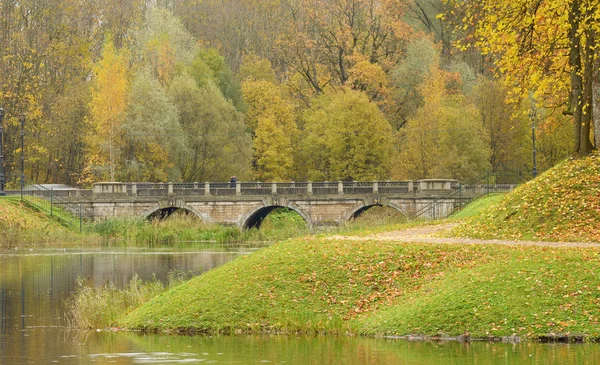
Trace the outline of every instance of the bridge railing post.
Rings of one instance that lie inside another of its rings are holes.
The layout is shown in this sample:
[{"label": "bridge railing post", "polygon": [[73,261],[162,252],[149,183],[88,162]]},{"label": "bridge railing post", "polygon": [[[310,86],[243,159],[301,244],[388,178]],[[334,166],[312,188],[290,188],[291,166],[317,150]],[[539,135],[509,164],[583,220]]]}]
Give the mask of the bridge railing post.
[{"label": "bridge railing post", "polygon": [[131,194],[132,196],[136,196],[137,194],[137,185],[136,183],[132,183],[131,188]]},{"label": "bridge railing post", "polygon": [[277,195],[277,184],[278,183],[274,182],[273,181],[271,191],[272,195]]},{"label": "bridge railing post", "polygon": [[373,184],[373,192],[374,194],[378,194],[379,192],[378,181],[374,181]]},{"label": "bridge railing post", "polygon": [[209,194],[210,196],[210,184],[209,182],[205,182],[204,187],[204,195],[208,196]]},{"label": "bridge railing post", "polygon": [[168,184],[168,195],[173,195],[173,184],[174,183],[170,182]]},{"label": "bridge railing post", "polygon": [[312,195],[313,193],[313,189],[312,182],[309,181],[307,184],[307,195]]},{"label": "bridge railing post", "polygon": [[408,193],[413,193],[414,191],[414,185],[412,180],[411,180],[409,181],[408,182]]},{"label": "bridge railing post", "polygon": [[241,195],[241,183],[239,182],[237,182],[235,186],[236,191],[236,195]]},{"label": "bridge railing post", "polygon": [[338,181],[338,194],[344,194],[343,183],[342,181]]}]

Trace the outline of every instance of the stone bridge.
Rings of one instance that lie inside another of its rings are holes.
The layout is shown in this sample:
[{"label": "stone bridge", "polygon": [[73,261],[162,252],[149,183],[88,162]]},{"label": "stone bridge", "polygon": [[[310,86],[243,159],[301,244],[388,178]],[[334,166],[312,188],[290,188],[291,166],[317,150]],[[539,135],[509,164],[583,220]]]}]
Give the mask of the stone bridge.
[{"label": "stone bridge", "polygon": [[[143,217],[164,217],[181,209],[193,214],[205,222],[239,226],[241,229],[259,227],[263,219],[273,210],[282,207],[292,209],[305,220],[310,228],[340,224],[356,217],[372,206],[384,206],[393,208],[405,215],[425,219],[443,218],[452,213],[469,198],[460,195],[460,185],[457,180],[429,179],[416,181],[354,182],[315,182],[281,183],[237,182],[233,188],[227,183],[125,183],[107,182],[94,184],[93,190],[76,190],[65,192],[54,191],[55,196],[62,195],[62,202],[67,201],[69,205],[81,207],[88,218],[99,220],[114,217],[138,216]],[[61,204],[55,197],[55,204]]]}]

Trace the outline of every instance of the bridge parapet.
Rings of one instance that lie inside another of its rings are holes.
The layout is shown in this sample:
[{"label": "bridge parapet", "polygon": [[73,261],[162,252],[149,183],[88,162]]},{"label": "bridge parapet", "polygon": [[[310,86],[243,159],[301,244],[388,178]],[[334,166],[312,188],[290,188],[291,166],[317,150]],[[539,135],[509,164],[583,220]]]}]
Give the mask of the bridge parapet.
[{"label": "bridge parapet", "polygon": [[229,182],[181,183],[137,183],[103,182],[94,184],[93,192],[94,196],[113,196],[117,195],[136,196],[169,196],[173,195],[182,196],[233,196],[238,195],[247,196],[290,195],[333,195],[408,194],[433,190],[452,190],[457,180],[437,180],[401,181],[381,181],[363,182],[359,181],[315,182],[237,182],[234,186]]}]

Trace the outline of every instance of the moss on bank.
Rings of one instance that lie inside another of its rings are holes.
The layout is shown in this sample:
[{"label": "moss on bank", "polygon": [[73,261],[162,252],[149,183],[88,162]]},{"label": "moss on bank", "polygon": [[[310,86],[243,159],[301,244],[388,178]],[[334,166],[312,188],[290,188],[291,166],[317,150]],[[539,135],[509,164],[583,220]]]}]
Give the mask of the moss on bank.
[{"label": "moss on bank", "polygon": [[359,333],[374,335],[440,335],[457,336],[467,334],[473,337],[512,336],[534,338],[555,334],[579,335],[590,338],[599,336],[600,294],[598,283],[600,276],[600,248],[561,248],[454,245],[401,244],[388,242],[358,241],[345,242],[320,239],[296,239],[275,245],[211,271],[160,295],[118,321],[120,327],[153,331],[222,332],[248,332]]}]

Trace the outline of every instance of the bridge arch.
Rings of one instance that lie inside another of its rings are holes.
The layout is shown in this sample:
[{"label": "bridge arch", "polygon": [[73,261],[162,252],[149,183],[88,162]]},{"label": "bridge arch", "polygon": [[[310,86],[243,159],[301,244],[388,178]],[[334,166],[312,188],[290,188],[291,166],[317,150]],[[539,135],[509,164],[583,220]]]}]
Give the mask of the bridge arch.
[{"label": "bridge arch", "polygon": [[286,206],[280,205],[275,205],[263,206],[252,210],[243,215],[239,221],[238,226],[243,230],[254,228],[258,229],[267,215],[276,209],[281,208],[286,208],[291,210],[295,212],[303,218],[309,228],[312,229],[312,222],[309,216],[298,207],[297,207],[292,204]]},{"label": "bridge arch", "polygon": [[391,202],[387,202],[383,203],[362,204],[357,207],[355,207],[351,210],[349,214],[346,215],[345,220],[347,222],[353,219],[357,218],[363,213],[369,209],[376,206],[384,207],[388,207],[392,208],[404,216],[408,215],[407,214],[407,210],[403,208],[398,205]]},{"label": "bridge arch", "polygon": [[161,206],[150,209],[142,213],[143,218],[148,220],[153,218],[164,219],[168,217],[177,211],[183,211],[194,216],[198,218],[203,222],[207,222],[208,220],[202,214],[198,212],[193,208],[187,205],[177,206],[171,205],[169,206]]}]

